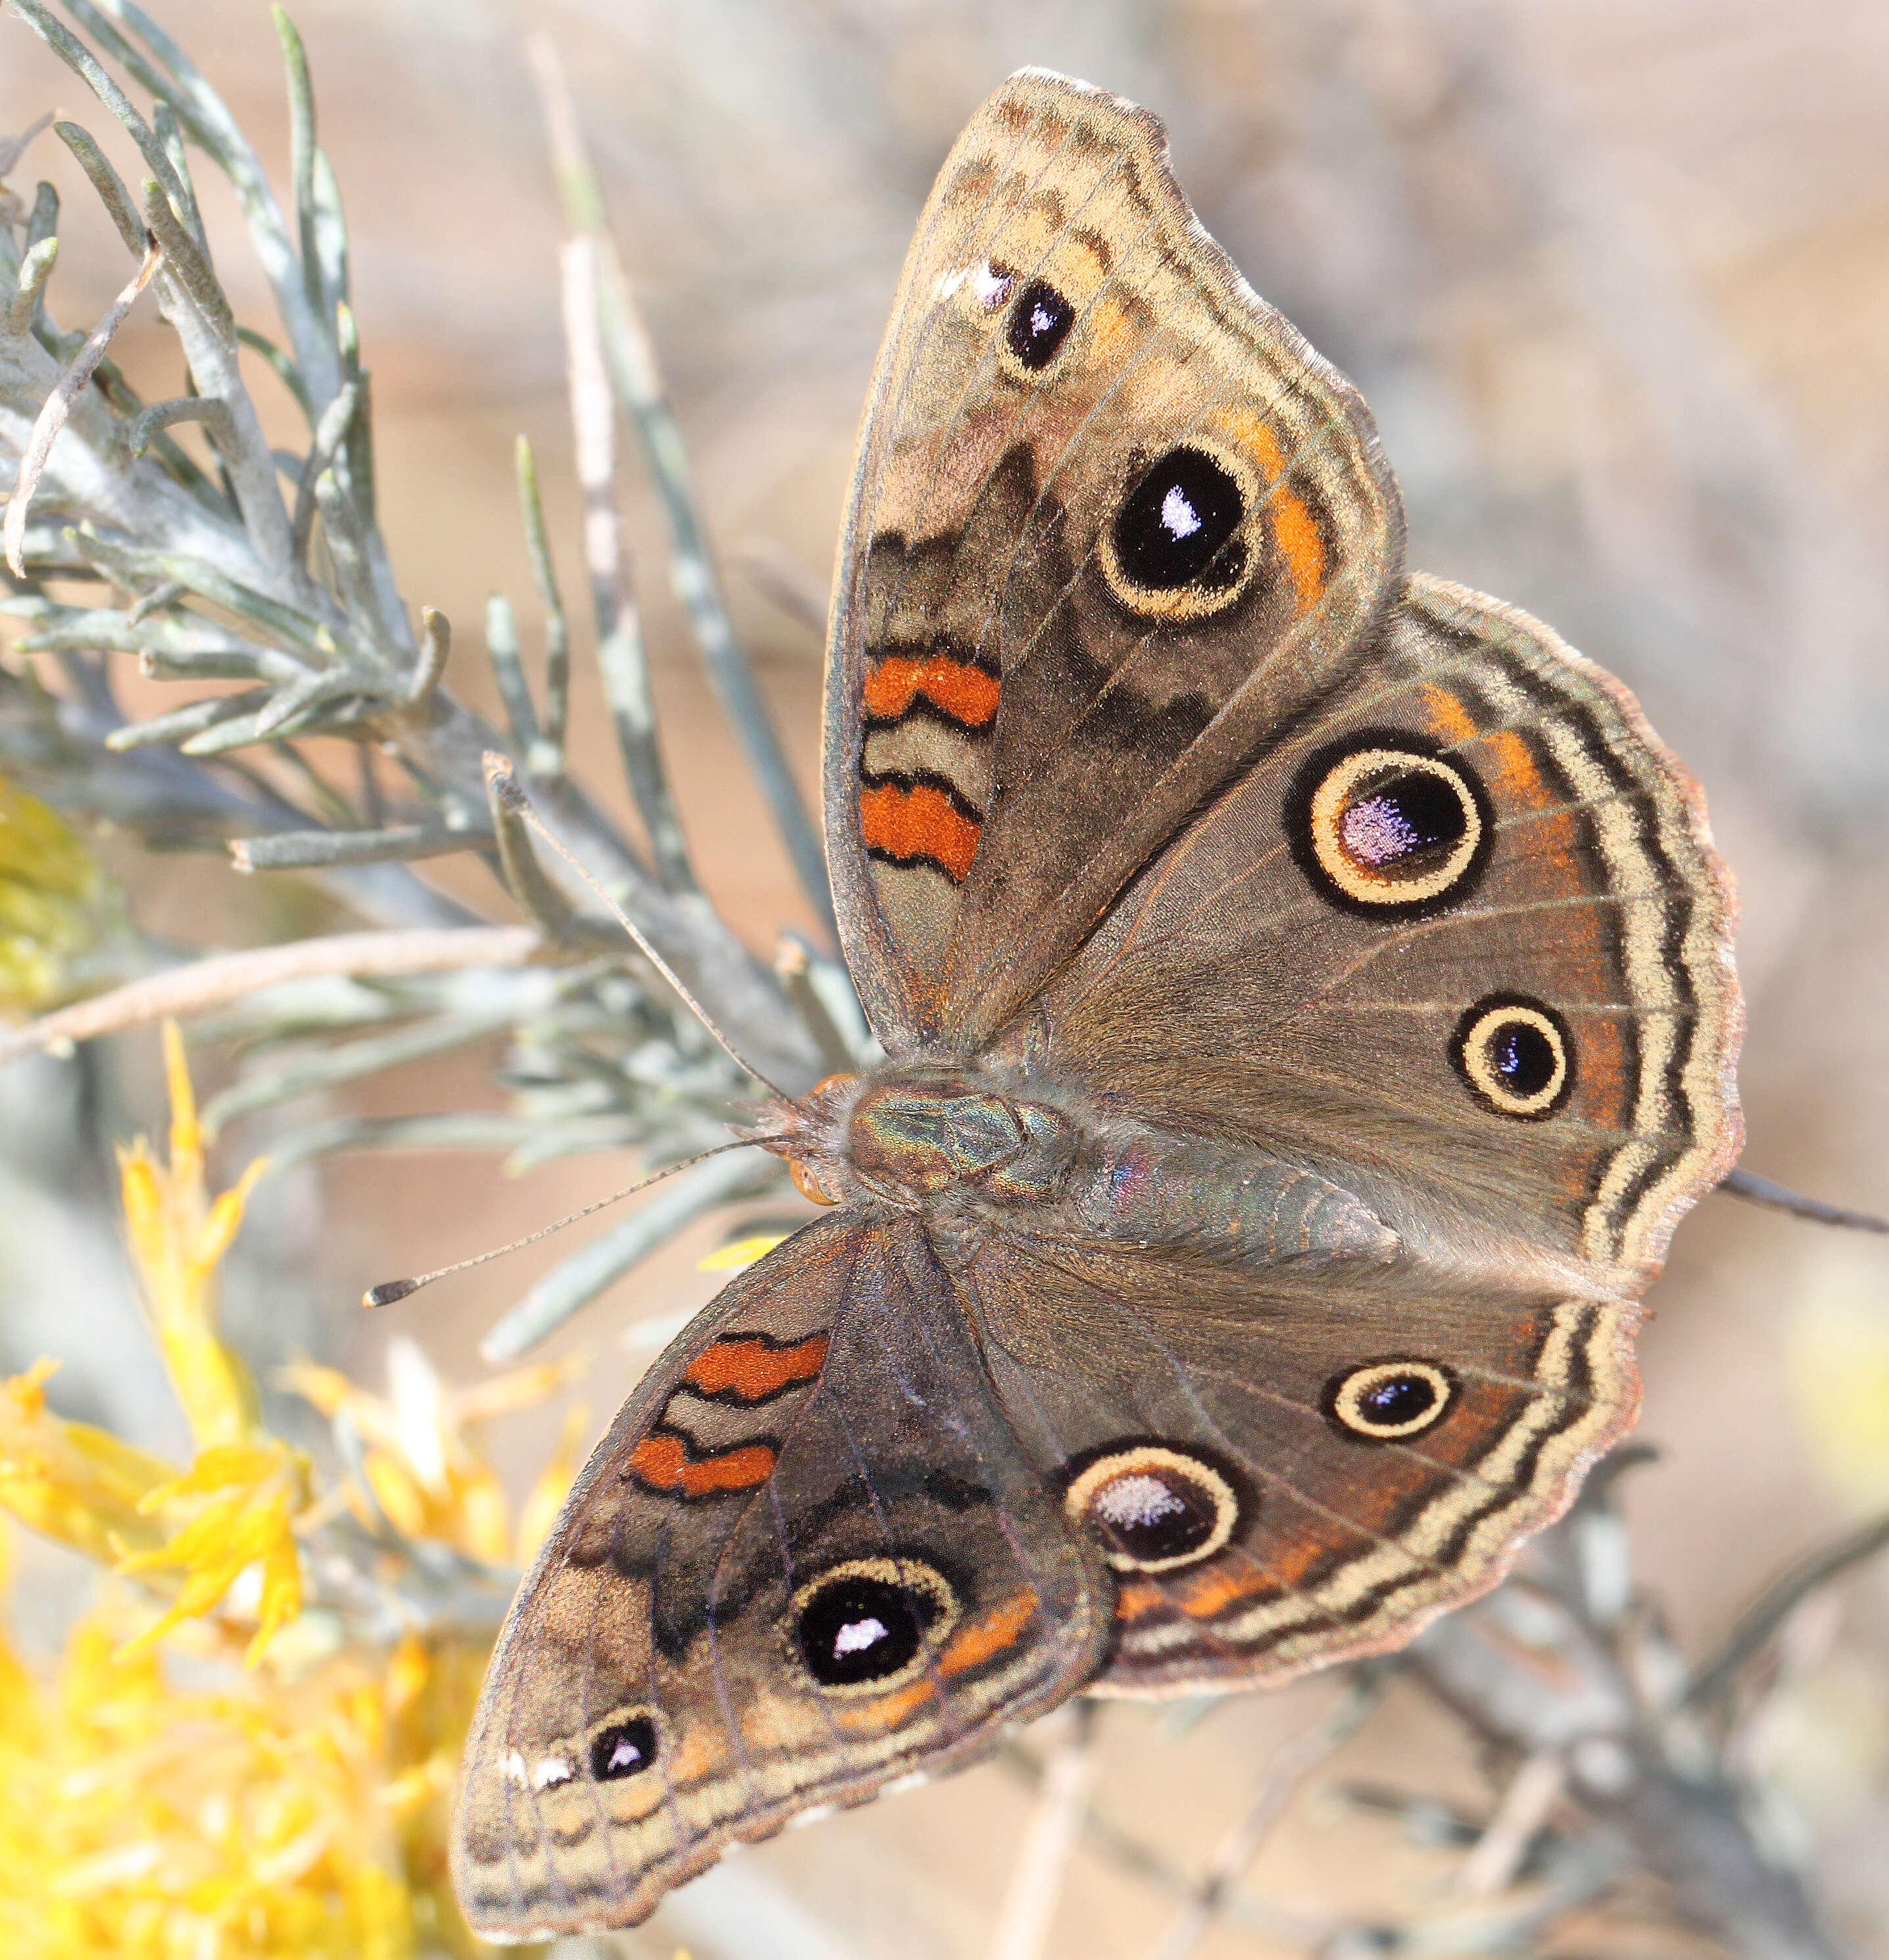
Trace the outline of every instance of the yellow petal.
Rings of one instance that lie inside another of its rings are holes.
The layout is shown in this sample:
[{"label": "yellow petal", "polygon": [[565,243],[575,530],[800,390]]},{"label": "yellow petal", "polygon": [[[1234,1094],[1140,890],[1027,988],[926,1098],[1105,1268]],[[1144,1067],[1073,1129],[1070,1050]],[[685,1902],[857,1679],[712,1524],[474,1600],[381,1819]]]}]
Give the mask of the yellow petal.
[{"label": "yellow petal", "polygon": [[752,1265],[790,1235],[785,1233],[762,1233],[746,1237],[723,1247],[698,1261],[698,1270],[704,1271],[737,1271]]},{"label": "yellow petal", "polygon": [[269,1166],[267,1157],[256,1159],[243,1171],[236,1186],[221,1195],[215,1201],[193,1248],[192,1258],[198,1265],[207,1268],[215,1266],[226,1254],[241,1223],[247,1196]]},{"label": "yellow petal", "polygon": [[175,1020],[167,1020],[163,1025],[162,1038],[171,1118],[170,1147],[170,1169],[172,1178],[184,1192],[200,1192],[202,1172],[202,1141],[194,1092],[181,1031]]}]

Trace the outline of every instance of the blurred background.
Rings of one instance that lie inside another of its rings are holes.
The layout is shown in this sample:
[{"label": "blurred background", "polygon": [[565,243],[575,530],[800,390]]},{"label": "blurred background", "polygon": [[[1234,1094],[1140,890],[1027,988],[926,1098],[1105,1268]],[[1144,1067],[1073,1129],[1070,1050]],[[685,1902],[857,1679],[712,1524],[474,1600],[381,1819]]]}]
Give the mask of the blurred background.
[{"label": "blurred background", "polygon": [[[493,586],[530,589],[511,469],[517,432],[536,445],[557,552],[574,581],[579,562],[555,262],[561,222],[523,39],[542,30],[561,50],[693,462],[736,618],[809,800],[816,797],[822,607],[864,387],[909,234],[936,167],[968,113],[1012,68],[1045,64],[1136,98],[1165,116],[1181,181],[1238,264],[1366,393],[1404,489],[1412,563],[1522,604],[1624,679],[1707,790],[1715,833],[1742,889],[1748,1167],[1838,1203],[1889,1209],[1889,13],[1873,0],[301,0],[296,10],[353,234],[355,301],[374,389],[381,517],[404,596],[472,627]],[[1806,1546],[1889,1507],[1889,1251],[1716,1198],[1680,1233],[1645,1341],[1646,1435],[1663,1454],[1625,1486],[1637,1569],[1688,1647],[1706,1645],[1764,1580]],[[336,1157],[265,1185],[232,1281],[232,1316],[263,1360],[313,1351],[375,1382],[391,1335],[415,1338],[450,1381],[479,1377],[479,1336],[566,1247],[536,1247],[370,1321],[351,1305],[365,1283],[466,1255],[614,1188],[622,1160],[578,1158],[508,1179],[495,1153]],[[63,1354],[60,1405],[163,1450],[181,1446],[113,1242],[100,1142],[160,1122],[154,1038],[145,1033],[0,1074],[0,1369]],[[1030,1795],[994,1765],[766,1845],[677,1899],[625,1952],[951,1959],[982,1952]],[[1856,1952],[1889,1952],[1889,1573],[1880,1562],[1820,1602],[1751,1745],[1780,1796],[1776,1829],[1814,1869],[1831,1921]],[[808,916],[664,581],[660,519],[635,469],[624,475],[670,766],[707,887],[755,949]],[[1096,1804],[1194,1866],[1238,1813],[1266,1753],[1330,1701],[1317,1681],[1191,1720],[1126,1705],[1104,1712]],[[1264,1847],[1248,1888],[1290,1909],[1366,1921],[1433,1906],[1453,1882],[1449,1858],[1314,1786]],[[157,854],[107,845],[143,928],[205,947],[253,944],[350,923],[336,900],[292,877],[234,878],[221,853]],[[647,1358],[624,1330],[712,1296],[698,1262],[727,1233],[707,1219],[590,1308],[551,1351],[583,1351],[591,1436]],[[276,169],[288,142],[278,47],[264,7],[235,0],[164,0],[161,11]],[[1398,1688],[1327,1773],[1478,1802],[1474,1748],[1430,1705]],[[1048,1950],[1073,1957],[1153,1952],[1174,1903],[1143,1876],[1080,1850]],[[70,212],[58,276],[65,324],[94,318],[125,278],[123,254],[68,156],[42,138],[15,176],[52,179]],[[295,1114],[497,1108],[492,1045],[408,1067]],[[100,129],[96,106],[18,21],[0,18],[0,134],[56,107]],[[1636,1932],[1631,1914],[1557,1932],[1556,1951],[1673,1953],[1670,1929]],[[268,304],[230,212],[205,191],[221,276],[248,317]],[[176,343],[140,313],[118,346],[126,371],[176,392]],[[37,1554],[18,1613],[49,1638],[79,1575]],[[609,745],[590,670],[579,663],[572,762],[601,779]],[[557,1407],[520,1414],[497,1440],[521,1484],[550,1446]],[[1284,1936],[1220,1924],[1197,1949],[1213,1957],[1294,1950]],[[496,884],[449,866],[441,880],[495,919],[513,915]],[[269,1141],[266,1122],[225,1140],[228,1172]]]}]

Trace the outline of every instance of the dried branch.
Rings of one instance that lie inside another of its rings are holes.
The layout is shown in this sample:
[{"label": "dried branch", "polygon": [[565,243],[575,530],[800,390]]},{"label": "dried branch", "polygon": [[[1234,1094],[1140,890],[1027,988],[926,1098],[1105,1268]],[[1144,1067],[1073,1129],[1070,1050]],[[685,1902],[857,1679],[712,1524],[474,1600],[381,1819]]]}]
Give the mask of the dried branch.
[{"label": "dried branch", "polygon": [[540,34],[530,44],[568,221],[580,239],[590,241],[603,351],[612,386],[638,428],[671,531],[672,584],[687,614],[711,682],[733,723],[802,886],[822,921],[834,930],[831,896],[820,838],[806,813],[778,736],[730,619],[698,508],[684,445],[660,381],[654,351],[615,246],[605,230],[602,195],[585,150],[576,111],[552,43]]},{"label": "dried branch", "polygon": [[1305,1779],[1354,1735],[1379,1701],[1386,1677],[1382,1669],[1366,1666],[1355,1669],[1335,1705],[1320,1720],[1280,1748],[1269,1762],[1245,1809],[1219,1843],[1185,1904],[1156,1950],[1156,1960],[1185,1960],[1193,1954]]},{"label": "dried branch", "polygon": [[1096,1772],[1092,1741],[1097,1705],[1085,1698],[1070,1704],[1061,1720],[1064,1731],[1051,1745],[1020,1850],[1007,1884],[989,1951],[990,1960],[1041,1960],[1069,1862],[1080,1838],[1089,1791]]},{"label": "dried branch", "polygon": [[491,927],[431,931],[358,932],[250,950],[204,956],[47,1015],[0,1036],[0,1067],[37,1050],[154,1024],[167,1018],[185,1020],[246,998],[262,988],[318,976],[343,975],[358,978],[387,978],[481,966],[511,966],[536,957],[544,948],[541,934],[533,928]]}]

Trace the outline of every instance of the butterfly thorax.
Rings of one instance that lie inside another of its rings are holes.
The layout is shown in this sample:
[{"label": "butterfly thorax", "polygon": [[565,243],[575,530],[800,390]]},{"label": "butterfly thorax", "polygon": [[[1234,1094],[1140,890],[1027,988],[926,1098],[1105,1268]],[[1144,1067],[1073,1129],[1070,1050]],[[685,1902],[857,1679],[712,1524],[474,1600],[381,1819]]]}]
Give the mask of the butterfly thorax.
[{"label": "butterfly thorax", "polygon": [[895,1061],[870,1077],[829,1078],[801,1102],[774,1110],[800,1188],[822,1203],[884,1204],[968,1224],[1002,1225],[1007,1214],[1027,1212],[1032,1223],[1118,1243],[1191,1251],[1218,1262],[1251,1266],[1338,1258],[1385,1261],[1401,1249],[1398,1236],[1362,1198],[1304,1164],[1256,1147],[1180,1136],[1105,1113],[1048,1077],[987,1073],[977,1066]]}]

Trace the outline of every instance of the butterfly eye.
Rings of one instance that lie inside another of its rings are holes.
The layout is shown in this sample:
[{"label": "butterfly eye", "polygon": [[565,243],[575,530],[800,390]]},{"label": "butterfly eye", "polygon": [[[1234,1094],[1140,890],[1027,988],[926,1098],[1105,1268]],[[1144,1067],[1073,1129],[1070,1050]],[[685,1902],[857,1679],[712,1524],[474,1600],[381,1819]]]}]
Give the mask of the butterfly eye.
[{"label": "butterfly eye", "polygon": [[1365,1366],[1337,1377],[1328,1386],[1325,1404],[1328,1417],[1342,1430],[1354,1437],[1372,1440],[1393,1440],[1417,1435],[1432,1427],[1446,1413],[1455,1393],[1451,1374],[1436,1363],[1417,1360],[1398,1360]]},{"label": "butterfly eye", "polygon": [[1230,1539],[1239,1515],[1239,1502],[1229,1481],[1219,1470],[1194,1456],[1153,1444],[1115,1449],[1090,1460],[1068,1485],[1064,1504],[1071,1521],[1097,1535],[1109,1563],[1121,1570],[1159,1571],[1195,1563],[1220,1550]]},{"label": "butterfly eye", "polygon": [[651,1714],[641,1711],[607,1722],[594,1733],[589,1745],[589,1764],[592,1777],[599,1782],[620,1780],[640,1774],[654,1763],[658,1749],[657,1726]]},{"label": "butterfly eye", "polygon": [[1365,737],[1314,758],[1290,801],[1286,823],[1296,853],[1319,891],[1344,908],[1388,919],[1410,918],[1464,897],[1487,859],[1490,831],[1486,794],[1479,780],[1459,762],[1406,745],[1412,738]]},{"label": "butterfly eye", "polygon": [[1011,353],[1023,368],[1035,373],[1045,368],[1057,354],[1076,318],[1076,309],[1067,298],[1047,282],[1038,279],[1025,286],[1011,307],[1003,336]]},{"label": "butterfly eye", "polygon": [[916,1674],[957,1617],[956,1596],[949,1583],[935,1568],[917,1559],[880,1559],[849,1561],[829,1569],[797,1592],[791,1614],[792,1640],[806,1670],[822,1688],[836,1693],[879,1692]]},{"label": "butterfly eye", "polygon": [[1550,1115],[1564,1103],[1574,1084],[1574,1048],[1566,1025],[1544,1004],[1522,996],[1492,995],[1476,1004],[1464,1017],[1451,1048],[1452,1059],[1470,1090],[1486,1105],[1499,1114],[1521,1118],[1538,1118]]}]

